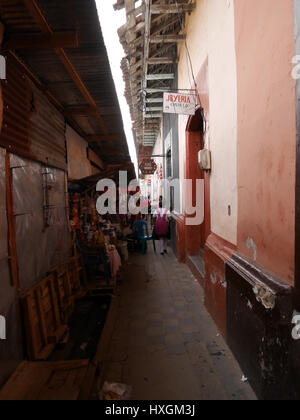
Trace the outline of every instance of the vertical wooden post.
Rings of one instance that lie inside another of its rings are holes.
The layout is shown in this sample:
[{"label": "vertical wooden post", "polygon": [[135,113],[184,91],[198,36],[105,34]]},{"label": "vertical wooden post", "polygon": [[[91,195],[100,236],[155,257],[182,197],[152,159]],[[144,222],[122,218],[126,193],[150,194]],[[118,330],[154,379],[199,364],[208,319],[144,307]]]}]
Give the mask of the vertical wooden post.
[{"label": "vertical wooden post", "polygon": [[17,292],[20,290],[19,275],[19,270],[17,256],[17,247],[16,238],[15,225],[13,205],[13,200],[12,181],[10,163],[10,154],[6,152],[6,194],[7,210],[8,232],[8,246],[10,262],[10,267],[12,280],[13,284],[16,288]]}]

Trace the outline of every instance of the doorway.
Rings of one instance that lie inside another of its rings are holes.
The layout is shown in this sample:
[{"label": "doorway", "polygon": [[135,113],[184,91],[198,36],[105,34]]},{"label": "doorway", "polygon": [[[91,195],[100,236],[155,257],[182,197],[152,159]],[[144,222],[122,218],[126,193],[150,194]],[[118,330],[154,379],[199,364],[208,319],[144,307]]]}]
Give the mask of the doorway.
[{"label": "doorway", "polygon": [[[198,160],[198,155],[200,150],[204,149],[204,122],[201,110],[199,108],[194,116],[191,116],[188,122],[186,130],[186,179],[192,180],[193,184],[192,196],[193,206],[196,206],[196,180],[203,179],[204,181],[204,221],[201,225],[191,226],[185,225],[186,239],[186,250],[187,256],[202,256],[205,244],[206,241],[210,233],[210,182],[209,173],[201,170]],[[192,216],[186,214],[185,218]]]}]

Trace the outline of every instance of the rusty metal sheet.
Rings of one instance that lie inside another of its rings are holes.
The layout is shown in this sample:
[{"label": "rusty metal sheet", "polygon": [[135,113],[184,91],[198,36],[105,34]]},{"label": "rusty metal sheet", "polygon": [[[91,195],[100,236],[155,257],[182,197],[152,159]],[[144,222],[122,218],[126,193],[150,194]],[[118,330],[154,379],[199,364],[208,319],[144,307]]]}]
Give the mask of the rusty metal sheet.
[{"label": "rusty metal sheet", "polygon": [[[120,134],[120,143],[125,151],[126,161],[130,161],[120,108],[113,80],[107,53],[100,27],[95,0],[39,0],[38,4],[48,23],[53,31],[78,31],[79,47],[65,50],[69,60],[99,107],[110,107],[115,110],[112,115],[103,114],[102,118],[109,134]],[[33,74],[37,76],[45,86],[65,108],[77,106],[88,106],[86,99],[54,51],[37,50],[20,50],[16,52]],[[25,32],[39,33],[41,30],[29,14],[22,1],[12,4],[10,0],[0,0],[0,7],[1,17],[6,28],[7,35],[19,34]],[[81,130],[80,134],[91,135],[103,134],[99,121],[94,115],[86,118],[73,118],[67,115],[68,123],[78,131],[78,124]],[[113,159],[113,148],[106,154],[101,151],[101,158],[109,164],[118,162],[118,158]],[[22,143],[18,148],[18,153],[31,158],[37,153],[36,149],[30,154],[21,149]],[[10,141],[15,140],[16,135],[10,134]],[[54,161],[52,165],[58,165]],[[43,151],[40,152],[43,158]]]},{"label": "rusty metal sheet", "polygon": [[[68,225],[65,196],[65,173],[61,170],[49,167],[37,162],[33,162],[16,156],[12,156],[11,161],[16,234],[19,267],[20,273],[20,284],[21,288],[29,288],[46,276],[49,270],[68,259],[70,255],[70,235]],[[44,195],[45,184],[44,177],[46,170],[50,173],[49,182],[51,189],[49,193],[49,227],[45,227],[44,218],[45,214],[44,209],[45,204]]]},{"label": "rusty metal sheet", "polygon": [[7,63],[7,79],[3,85],[3,100],[4,104],[3,125],[2,131],[0,135],[0,145],[12,153],[62,169],[66,170],[65,121],[61,113],[54,107],[40,90],[28,79],[14,62],[12,58],[8,58]]}]

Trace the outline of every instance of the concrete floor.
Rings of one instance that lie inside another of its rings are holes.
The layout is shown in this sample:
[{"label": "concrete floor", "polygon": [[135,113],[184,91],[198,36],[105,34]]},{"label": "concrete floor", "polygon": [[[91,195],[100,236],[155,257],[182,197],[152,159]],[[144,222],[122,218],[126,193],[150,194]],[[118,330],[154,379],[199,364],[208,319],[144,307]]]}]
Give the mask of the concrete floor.
[{"label": "concrete floor", "polygon": [[106,358],[106,369],[105,380],[124,383],[133,386],[132,400],[253,400],[257,398],[248,384],[241,381],[243,374],[204,306],[203,290],[195,279],[186,265],[178,263],[171,250],[164,258],[160,254],[154,255],[151,246],[146,256],[136,254],[131,256],[129,264],[125,267],[118,311],[109,352]]}]

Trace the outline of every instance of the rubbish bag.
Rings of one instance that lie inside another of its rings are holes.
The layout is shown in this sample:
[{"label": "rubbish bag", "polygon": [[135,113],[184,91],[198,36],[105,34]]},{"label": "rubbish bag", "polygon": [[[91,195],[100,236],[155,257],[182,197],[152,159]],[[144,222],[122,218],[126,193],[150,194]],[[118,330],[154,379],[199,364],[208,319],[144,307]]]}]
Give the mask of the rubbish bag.
[{"label": "rubbish bag", "polygon": [[115,383],[104,382],[104,384],[99,396],[100,401],[101,400],[129,400],[131,396],[132,391],[132,387],[128,385],[125,384]]}]

